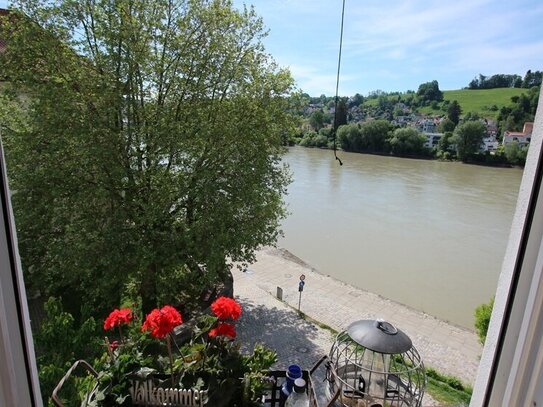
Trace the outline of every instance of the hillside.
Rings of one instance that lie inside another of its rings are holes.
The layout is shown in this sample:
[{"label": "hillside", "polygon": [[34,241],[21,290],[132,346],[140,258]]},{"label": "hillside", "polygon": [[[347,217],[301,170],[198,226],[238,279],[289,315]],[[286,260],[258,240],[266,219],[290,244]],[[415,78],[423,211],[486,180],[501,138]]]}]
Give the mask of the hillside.
[{"label": "hillside", "polygon": [[[480,115],[478,116],[496,119],[500,108],[511,104],[511,97],[526,93],[529,89],[517,88],[496,88],[494,89],[478,89],[472,90],[468,89],[443,91],[444,99],[450,101],[457,100],[461,107],[464,114],[469,112],[473,112]],[[419,108],[422,113],[433,114],[446,113],[440,109],[435,110],[430,107]]]}]

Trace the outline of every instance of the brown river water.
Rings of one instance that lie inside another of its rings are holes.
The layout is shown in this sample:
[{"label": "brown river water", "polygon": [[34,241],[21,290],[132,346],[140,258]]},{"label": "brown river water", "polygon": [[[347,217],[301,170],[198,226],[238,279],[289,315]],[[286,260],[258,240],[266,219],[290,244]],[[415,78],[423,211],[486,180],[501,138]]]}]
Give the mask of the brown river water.
[{"label": "brown river water", "polygon": [[292,147],[284,157],[294,177],[285,198],[290,214],[283,224],[284,237],[279,239],[278,245],[292,252],[322,273],[404,304],[450,322],[473,329],[475,307],[491,298],[495,292],[509,234],[522,174],[521,169],[483,167],[458,163],[408,159],[339,152],[344,165],[340,167],[331,150]]}]

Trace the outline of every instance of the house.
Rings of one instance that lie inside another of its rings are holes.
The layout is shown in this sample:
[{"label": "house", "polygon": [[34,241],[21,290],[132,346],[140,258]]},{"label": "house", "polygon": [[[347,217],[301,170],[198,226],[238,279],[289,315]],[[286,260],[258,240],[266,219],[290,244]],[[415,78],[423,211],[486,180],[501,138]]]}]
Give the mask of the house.
[{"label": "house", "polygon": [[443,137],[443,133],[430,133],[424,132],[423,134],[426,138],[426,142],[424,143],[424,147],[431,148],[437,147],[439,140]]},{"label": "house", "polygon": [[489,135],[486,137],[484,137],[480,148],[480,152],[492,152],[496,151],[500,143],[497,140],[495,136]]},{"label": "house", "polygon": [[424,133],[433,133],[437,130],[437,126],[433,119],[423,119],[417,122],[417,130]]},{"label": "house", "polygon": [[534,122],[525,122],[522,132],[505,131],[503,135],[503,144],[506,145],[511,143],[515,141],[518,142],[519,146],[522,147],[530,145]]}]

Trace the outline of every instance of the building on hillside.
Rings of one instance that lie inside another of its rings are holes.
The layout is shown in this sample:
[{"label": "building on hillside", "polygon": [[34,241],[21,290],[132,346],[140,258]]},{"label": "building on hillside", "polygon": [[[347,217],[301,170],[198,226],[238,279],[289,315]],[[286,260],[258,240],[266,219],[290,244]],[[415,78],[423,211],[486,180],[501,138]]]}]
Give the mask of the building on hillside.
[{"label": "building on hillside", "polygon": [[486,137],[484,137],[480,148],[480,152],[491,152],[491,153],[496,151],[500,143],[497,140],[495,136],[489,135]]},{"label": "building on hillside", "polygon": [[428,132],[424,132],[423,134],[426,138],[426,142],[424,144],[425,147],[430,148],[434,148],[438,146],[439,140],[443,137],[443,133],[436,133],[432,132],[432,133]]},{"label": "building on hillside", "polygon": [[423,120],[419,120],[416,124],[417,130],[424,133],[435,133],[437,129],[437,125],[433,119],[421,119]]},{"label": "building on hillside", "polygon": [[519,146],[522,147],[530,145],[534,122],[525,122],[522,132],[505,131],[503,137],[503,144],[506,145],[511,143],[515,141],[518,142]]},{"label": "building on hillside", "polygon": [[487,134],[490,137],[497,137],[498,135],[498,127],[496,121],[492,120],[487,120],[485,123]]}]

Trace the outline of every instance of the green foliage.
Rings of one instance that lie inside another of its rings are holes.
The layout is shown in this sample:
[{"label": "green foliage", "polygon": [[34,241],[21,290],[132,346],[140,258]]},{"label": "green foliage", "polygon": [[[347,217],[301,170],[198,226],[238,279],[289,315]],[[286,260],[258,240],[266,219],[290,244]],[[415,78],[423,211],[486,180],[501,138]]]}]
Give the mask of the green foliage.
[{"label": "green foliage", "polygon": [[338,100],[337,106],[337,110],[334,114],[334,126],[336,130],[339,126],[348,124],[347,123],[347,107],[345,98],[342,98]]},{"label": "green foliage", "polygon": [[510,98],[512,103],[512,104],[502,107],[499,112],[498,118],[500,129],[504,131],[518,131],[522,130],[524,123],[534,120],[539,98],[540,88],[537,86],[531,88],[525,93]]},{"label": "green foliage", "polygon": [[475,327],[481,343],[484,344],[486,337],[489,325],[494,303],[494,298],[492,298],[489,303],[479,305],[475,311]]},{"label": "green foliage", "polygon": [[94,2],[86,3],[67,1],[38,2],[22,0],[15,4],[30,17],[17,20],[17,30],[9,33],[9,47],[0,57],[0,75],[9,77],[16,93],[29,95],[25,103],[15,100],[27,116],[26,125],[6,130],[3,134],[11,184],[16,192],[13,201],[25,279],[30,289],[52,296],[70,291],[69,311],[80,312],[79,303],[86,303],[89,316],[116,306],[128,284],[134,285],[146,311],[162,301],[183,300],[177,291],[184,276],[175,272],[185,269],[205,285],[226,278],[229,266],[226,260],[252,262],[256,247],[274,243],[279,233],[278,227],[285,212],[282,196],[289,181],[288,170],[280,163],[282,135],[291,132],[294,124],[287,97],[294,83],[288,71],[279,68],[264,50],[261,41],[264,35],[262,22],[251,8],[239,12],[227,0],[213,1]]},{"label": "green foliage", "polygon": [[427,368],[426,373],[428,381],[427,391],[434,399],[444,405],[457,406],[468,406],[471,398],[472,392],[471,387],[465,385],[457,378],[453,376],[444,375],[431,368]]},{"label": "green foliage", "polygon": [[277,353],[259,344],[255,345],[252,353],[244,355],[239,352],[239,344],[226,337],[219,336],[209,337],[210,330],[217,326],[218,318],[210,315],[202,315],[197,321],[191,332],[191,338],[174,353],[172,366],[168,357],[164,357],[170,338],[166,341],[154,339],[136,329],[131,329],[131,334],[122,341],[117,349],[111,350],[104,354],[98,363],[99,375],[97,393],[101,399],[95,405],[102,406],[130,405],[129,391],[131,380],[135,378],[145,379],[154,377],[163,381],[162,386],[188,389],[209,389],[210,398],[208,405],[230,405],[229,401],[234,400],[248,406],[256,405],[267,385],[264,372],[270,368],[277,360]]},{"label": "green foliage", "polygon": [[526,73],[524,78],[522,82],[522,87],[525,88],[530,88],[534,86],[541,86],[542,80],[543,72],[539,71],[531,72],[533,71],[529,70]]},{"label": "green foliage", "polygon": [[425,151],[424,144],[426,141],[426,137],[412,127],[402,128],[394,130],[392,137],[388,140],[392,153],[400,155],[407,154],[421,154]]},{"label": "green foliage", "polygon": [[315,131],[319,131],[324,125],[324,114],[322,110],[316,110],[310,115],[309,119],[309,123],[311,126]]},{"label": "green foliage", "polygon": [[453,132],[456,126],[456,125],[451,119],[447,117],[448,118],[443,119],[439,125],[438,126],[438,131],[444,133],[449,132]]},{"label": "green foliage", "polygon": [[443,131],[453,131],[456,125],[458,125],[462,111],[462,110],[459,104],[456,100],[453,100],[448,106],[447,113],[447,117],[449,121],[454,125],[452,126],[449,125],[451,124],[447,124],[447,128]]},{"label": "green foliage", "polygon": [[487,77],[485,75],[479,74],[479,78],[474,78],[469,84],[469,89],[481,89],[504,88],[517,88],[521,87],[523,82],[521,77],[518,75],[498,74]]},{"label": "green foliage", "polygon": [[322,129],[317,133],[312,131],[305,133],[302,139],[299,144],[300,145],[306,147],[327,147],[329,139],[326,135],[321,132],[327,129]]},{"label": "green foliage", "polygon": [[456,145],[457,154],[459,159],[466,162],[475,154],[479,151],[483,138],[486,133],[486,129],[483,123],[476,121],[468,121],[457,126],[454,132],[454,136],[452,137],[451,142]]},{"label": "green foliage", "polygon": [[506,158],[509,163],[516,165],[524,165],[526,160],[528,150],[529,146],[520,147],[518,141],[514,141],[504,146],[504,153]]},{"label": "green foliage", "polygon": [[481,117],[497,119],[498,112],[493,106],[500,108],[509,105],[511,96],[519,95],[526,90],[515,88],[498,88],[494,89],[478,89],[472,90],[468,89],[444,91],[444,100],[452,102],[456,99],[463,112],[473,112],[478,113]]},{"label": "green foliage", "polygon": [[342,148],[347,151],[362,152],[384,152],[386,149],[386,142],[391,126],[389,122],[385,120],[376,120],[366,122],[360,125],[355,125],[353,124],[339,127],[337,135],[338,140]]},{"label": "green foliage", "polygon": [[438,81],[434,79],[433,81],[421,84],[418,89],[417,95],[422,102],[439,101],[443,101],[443,92],[440,91]]},{"label": "green foliage", "polygon": [[[51,395],[54,388],[69,368],[77,359],[92,358],[99,353],[101,349],[99,336],[100,328],[94,319],[90,318],[83,323],[78,325],[71,314],[64,311],[60,299],[52,297],[45,303],[45,310],[46,316],[35,339],[38,366],[41,391],[45,405]],[[69,398],[73,398],[76,393],[76,388],[72,382],[65,387],[64,395]]]}]

